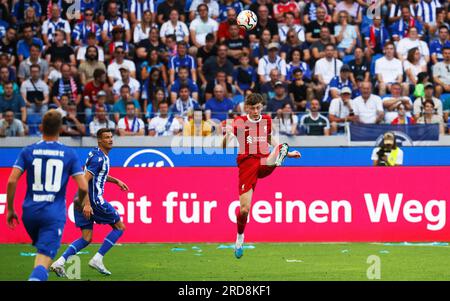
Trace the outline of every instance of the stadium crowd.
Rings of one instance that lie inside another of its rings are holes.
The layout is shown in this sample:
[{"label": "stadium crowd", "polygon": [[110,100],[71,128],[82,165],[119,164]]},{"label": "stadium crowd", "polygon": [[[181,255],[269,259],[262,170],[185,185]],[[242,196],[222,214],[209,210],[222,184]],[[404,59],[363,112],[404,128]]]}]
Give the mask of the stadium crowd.
[{"label": "stadium crowd", "polygon": [[[64,118],[63,136],[92,136],[102,127],[115,128],[120,136],[211,135],[222,120],[244,113],[244,95],[254,92],[262,93],[266,100],[265,111],[273,115],[282,133],[289,135],[330,135],[342,133],[346,122],[377,124],[439,124],[441,133],[448,132],[448,113],[450,109],[450,41],[449,30],[450,8],[447,0],[307,0],[303,1],[283,0],[68,0],[0,0],[0,136],[40,135],[38,126],[44,112],[51,108],[59,110]],[[250,9],[258,15],[258,25],[248,32],[236,25],[236,16],[242,9]]]}]

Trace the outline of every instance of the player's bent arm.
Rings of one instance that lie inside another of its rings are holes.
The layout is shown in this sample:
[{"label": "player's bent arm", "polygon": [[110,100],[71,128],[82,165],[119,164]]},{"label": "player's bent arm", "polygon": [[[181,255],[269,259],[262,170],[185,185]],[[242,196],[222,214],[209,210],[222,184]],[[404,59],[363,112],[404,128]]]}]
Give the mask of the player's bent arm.
[{"label": "player's bent arm", "polygon": [[[86,198],[88,191],[88,182],[91,178],[92,180],[92,175],[90,172],[86,172],[84,175],[80,174],[81,175],[75,175],[73,178],[77,184],[78,188],[78,194],[79,200],[83,200]],[[89,180],[86,178],[88,178],[85,174],[89,174]]]}]

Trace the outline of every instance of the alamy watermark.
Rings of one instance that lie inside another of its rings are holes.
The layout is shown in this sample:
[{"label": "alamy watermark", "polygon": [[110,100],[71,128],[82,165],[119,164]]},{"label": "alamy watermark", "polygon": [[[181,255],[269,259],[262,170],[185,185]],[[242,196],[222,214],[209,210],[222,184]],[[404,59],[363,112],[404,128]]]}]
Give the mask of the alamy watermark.
[{"label": "alamy watermark", "polygon": [[366,272],[366,275],[369,280],[380,280],[381,278],[381,260],[379,256],[375,255],[371,255],[367,257],[366,263],[370,265],[369,266]]}]

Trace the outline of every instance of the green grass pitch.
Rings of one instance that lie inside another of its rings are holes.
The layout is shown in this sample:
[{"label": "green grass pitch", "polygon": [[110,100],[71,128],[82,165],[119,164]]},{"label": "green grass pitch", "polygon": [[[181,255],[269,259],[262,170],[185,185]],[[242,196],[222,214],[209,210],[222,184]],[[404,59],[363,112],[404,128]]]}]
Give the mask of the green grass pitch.
[{"label": "green grass pitch", "polygon": [[[358,243],[256,243],[254,249],[246,249],[243,257],[239,260],[234,258],[233,249],[219,249],[220,244],[125,244],[114,247],[105,257],[104,262],[107,268],[112,272],[111,276],[103,276],[88,267],[88,262],[100,245],[92,245],[85,249],[89,253],[77,255],[81,258],[81,280],[114,280],[118,281],[137,280],[177,280],[181,281],[200,280],[232,281],[251,280],[258,281],[275,280],[367,280],[367,270],[371,264],[366,262],[370,255],[377,255],[380,260],[381,280],[450,280],[450,248],[446,246],[389,246],[382,244]],[[30,245],[15,245],[0,245],[0,280],[26,280],[32,268],[34,257],[20,256],[21,252],[35,252]],[[63,281],[51,273],[49,280]],[[60,250],[60,254],[67,247],[63,246]]]}]

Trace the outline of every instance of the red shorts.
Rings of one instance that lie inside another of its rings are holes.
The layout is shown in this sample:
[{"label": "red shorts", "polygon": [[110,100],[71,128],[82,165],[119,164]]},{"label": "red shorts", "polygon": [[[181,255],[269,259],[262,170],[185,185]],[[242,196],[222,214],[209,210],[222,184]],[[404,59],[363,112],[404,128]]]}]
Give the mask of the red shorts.
[{"label": "red shorts", "polygon": [[261,158],[250,156],[245,158],[238,163],[239,173],[239,196],[247,192],[251,189],[255,189],[258,178],[263,178],[271,174],[277,166],[270,166],[262,164],[265,158]]}]

